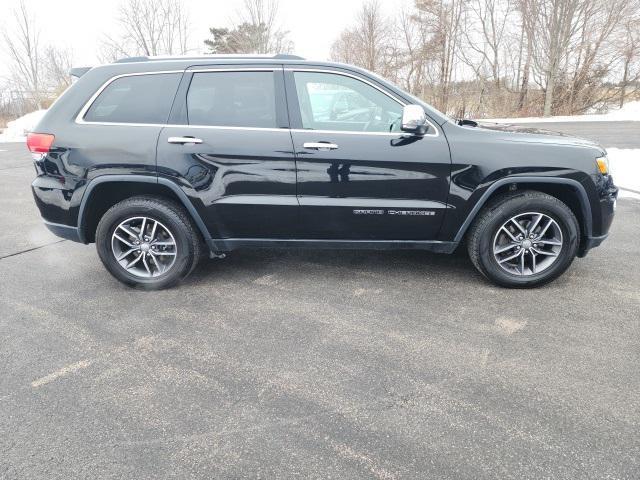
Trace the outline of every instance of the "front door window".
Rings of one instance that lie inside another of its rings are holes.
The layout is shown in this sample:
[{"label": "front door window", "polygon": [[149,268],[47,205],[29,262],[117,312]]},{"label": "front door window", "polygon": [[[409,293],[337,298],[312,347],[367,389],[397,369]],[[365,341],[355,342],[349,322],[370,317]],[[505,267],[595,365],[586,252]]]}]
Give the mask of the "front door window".
[{"label": "front door window", "polygon": [[311,130],[326,130],[350,132],[400,132],[401,124],[403,105],[378,89],[364,82],[349,76],[327,73],[298,71],[294,73],[297,94],[299,102],[303,128]]}]

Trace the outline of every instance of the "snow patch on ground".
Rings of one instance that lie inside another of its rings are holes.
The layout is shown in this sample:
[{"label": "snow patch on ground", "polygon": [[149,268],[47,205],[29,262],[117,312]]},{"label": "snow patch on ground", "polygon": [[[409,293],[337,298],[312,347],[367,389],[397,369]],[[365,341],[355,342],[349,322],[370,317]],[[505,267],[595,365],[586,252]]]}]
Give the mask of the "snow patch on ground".
[{"label": "snow patch on ground", "polygon": [[615,184],[620,188],[619,197],[632,198],[640,200],[640,149],[627,149],[607,148],[611,171]]},{"label": "snow patch on ground", "polygon": [[25,115],[17,119],[7,123],[7,127],[1,135],[0,133],[0,142],[21,142],[26,140],[27,133],[33,130],[37,124],[45,114],[47,110],[39,110]]},{"label": "snow patch on ground", "polygon": [[607,148],[607,152],[610,162],[610,167],[614,182],[619,188],[630,190],[634,192],[625,192],[621,191],[621,195],[627,196],[627,194],[636,192],[637,197],[640,190],[640,149],[629,149]]},{"label": "snow patch on ground", "polygon": [[541,123],[564,122],[583,122],[606,121],[640,121],[640,101],[634,101],[626,104],[620,109],[614,110],[606,114],[593,114],[568,116],[534,117],[510,118],[488,119],[482,120],[500,123]]},{"label": "snow patch on ground", "polygon": [[620,189],[618,196],[618,198],[632,198],[638,200],[640,200],[640,194],[638,194],[622,189]]}]

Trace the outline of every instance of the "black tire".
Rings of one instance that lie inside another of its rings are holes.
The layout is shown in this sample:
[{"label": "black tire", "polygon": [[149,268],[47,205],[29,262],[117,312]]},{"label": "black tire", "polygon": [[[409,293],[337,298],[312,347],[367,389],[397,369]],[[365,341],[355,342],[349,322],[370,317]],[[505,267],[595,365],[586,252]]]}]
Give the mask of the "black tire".
[{"label": "black tire", "polygon": [[[99,257],[106,268],[116,279],[129,286],[152,290],[156,290],[170,287],[183,280],[193,271],[202,255],[203,247],[200,234],[183,208],[171,201],[163,198],[150,196],[139,196],[124,200],[111,207],[102,217],[97,227],[96,234],[96,245]],[[175,241],[175,260],[168,270],[154,277],[145,278],[131,273],[118,262],[112,249],[112,235],[120,223],[130,218],[139,216],[145,217],[159,222],[171,232]]]},{"label": "black tire", "polygon": [[[516,191],[495,198],[481,211],[470,229],[467,238],[469,257],[477,269],[488,279],[501,286],[511,288],[527,288],[539,286],[552,281],[566,271],[575,258],[579,243],[579,223],[570,208],[556,197],[537,191]],[[559,249],[553,263],[541,272],[520,275],[505,271],[498,262],[494,253],[494,239],[503,225],[511,218],[533,212],[544,214],[554,220],[562,233],[562,245],[554,248]]]}]

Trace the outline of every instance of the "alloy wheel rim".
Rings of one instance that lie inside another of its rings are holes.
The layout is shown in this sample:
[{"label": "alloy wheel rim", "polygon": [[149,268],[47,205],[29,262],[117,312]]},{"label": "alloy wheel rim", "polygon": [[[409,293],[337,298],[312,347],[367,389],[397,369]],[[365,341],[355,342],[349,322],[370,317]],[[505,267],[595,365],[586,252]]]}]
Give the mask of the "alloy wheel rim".
[{"label": "alloy wheel rim", "polygon": [[116,261],[129,273],[135,276],[143,278],[152,278],[160,276],[168,272],[174,265],[177,255],[177,245],[173,234],[164,224],[150,217],[138,216],[126,219],[117,226],[112,235],[111,244],[112,252]]},{"label": "alloy wheel rim", "polygon": [[493,255],[501,269],[511,274],[521,276],[529,276],[541,273],[551,267],[557,260],[562,249],[563,241],[562,232],[557,222],[548,215],[538,212],[527,212],[510,217],[498,230],[494,237],[493,246]]}]

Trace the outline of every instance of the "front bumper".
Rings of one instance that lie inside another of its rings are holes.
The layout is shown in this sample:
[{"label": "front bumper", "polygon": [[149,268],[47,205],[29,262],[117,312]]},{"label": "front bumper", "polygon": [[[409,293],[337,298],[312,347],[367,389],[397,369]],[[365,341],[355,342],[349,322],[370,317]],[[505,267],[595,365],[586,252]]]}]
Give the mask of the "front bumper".
[{"label": "front bumper", "polygon": [[601,197],[598,205],[600,216],[600,229],[594,228],[596,235],[590,235],[583,237],[578,253],[578,257],[584,257],[593,248],[600,246],[608,236],[611,224],[615,215],[615,211],[618,193],[618,188],[613,185],[611,180],[608,187]]},{"label": "front bumper", "polygon": [[608,232],[606,235],[595,237],[591,236],[585,237],[578,253],[578,257],[583,257],[593,248],[600,246],[608,236]]}]

